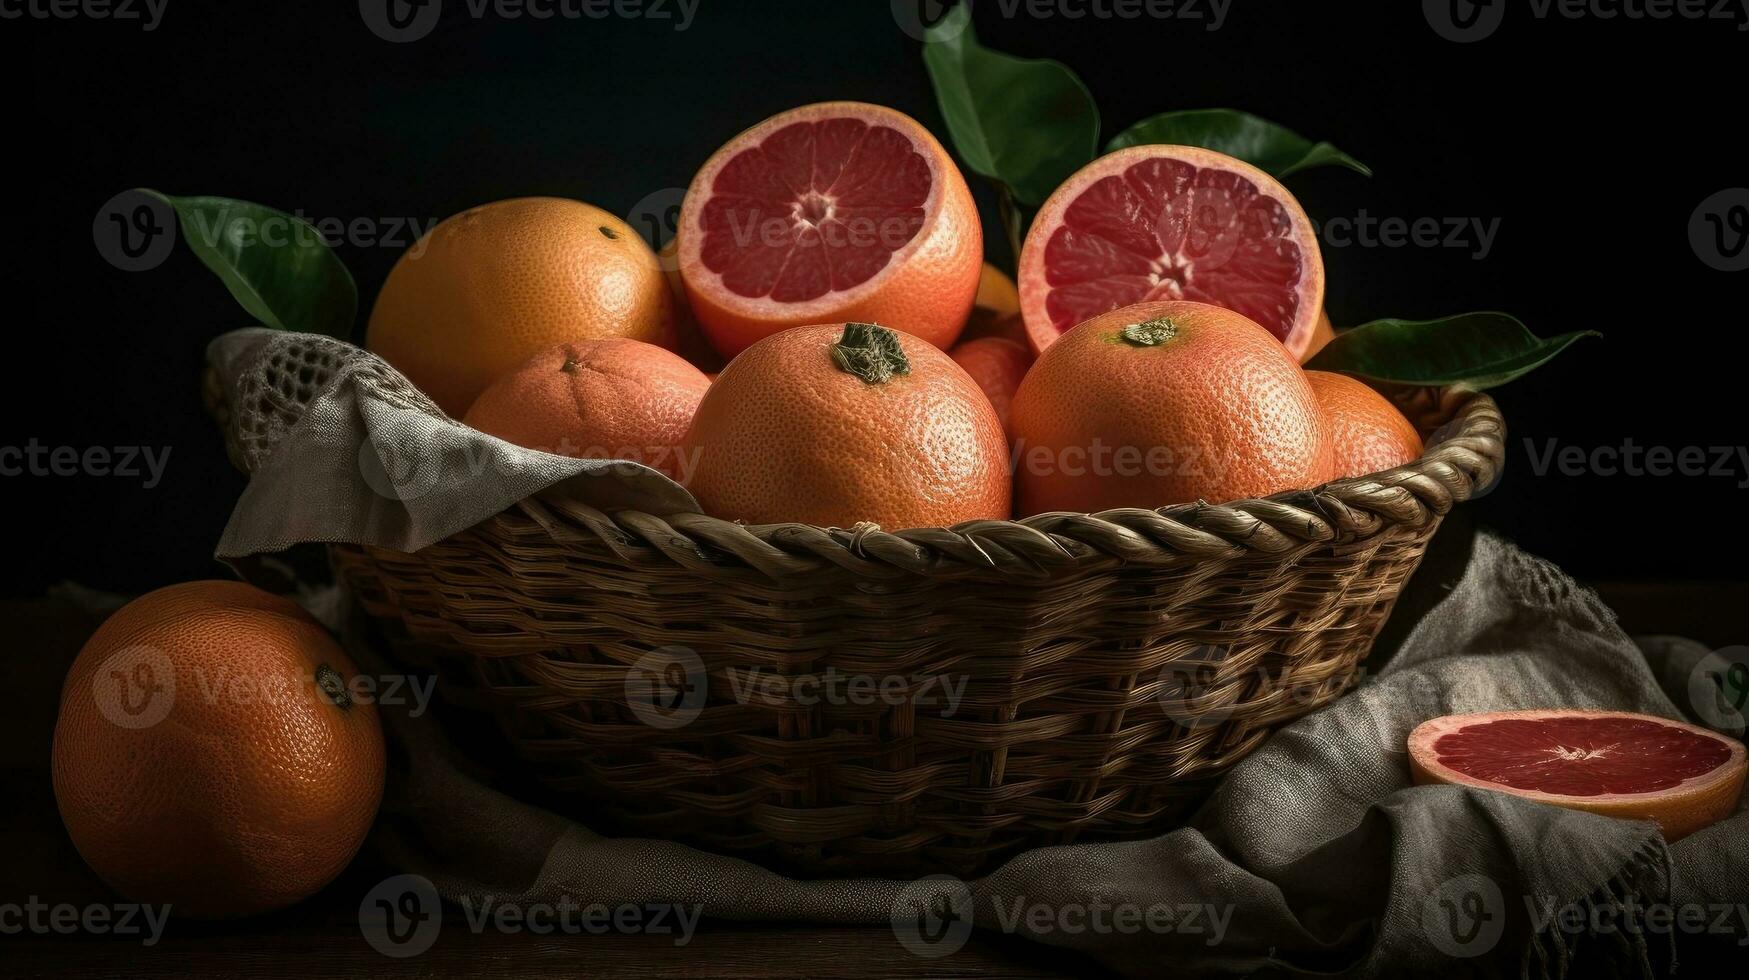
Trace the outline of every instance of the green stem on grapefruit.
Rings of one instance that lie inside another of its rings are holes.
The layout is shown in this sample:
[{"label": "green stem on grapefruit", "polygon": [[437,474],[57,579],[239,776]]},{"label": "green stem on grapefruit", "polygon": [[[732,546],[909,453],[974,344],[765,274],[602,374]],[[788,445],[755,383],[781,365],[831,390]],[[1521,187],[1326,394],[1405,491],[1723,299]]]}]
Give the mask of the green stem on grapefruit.
[{"label": "green stem on grapefruit", "polygon": [[565,373],[575,373],[580,367],[579,363],[568,356],[561,365],[560,370]]},{"label": "green stem on grapefruit", "polygon": [[1122,340],[1135,346],[1152,347],[1166,343],[1176,336],[1179,328],[1167,318],[1161,317],[1126,326],[1121,330],[1119,335]]},{"label": "green stem on grapefruit", "polygon": [[910,373],[909,364],[895,332],[876,323],[846,323],[841,339],[830,348],[831,357],[838,370],[855,375],[865,383],[874,385],[887,383],[893,376]]},{"label": "green stem on grapefruit", "polygon": [[326,663],[321,663],[315,670],[314,674],[317,687],[331,702],[344,711],[351,707],[352,700],[347,690],[346,682],[339,672]]}]

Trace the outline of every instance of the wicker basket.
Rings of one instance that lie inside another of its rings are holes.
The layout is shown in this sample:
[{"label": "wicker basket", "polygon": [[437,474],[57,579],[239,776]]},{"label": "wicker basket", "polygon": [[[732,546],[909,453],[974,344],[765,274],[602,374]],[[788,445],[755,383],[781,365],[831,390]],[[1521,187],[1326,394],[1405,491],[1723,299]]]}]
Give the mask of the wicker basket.
[{"label": "wicker basket", "polygon": [[696,514],[656,515],[530,500],[414,555],[345,545],[331,550],[339,573],[404,654],[443,669],[449,695],[467,695],[496,717],[521,769],[598,830],[680,839],[804,874],[975,872],[1017,849],[1084,838],[1153,835],[1181,820],[1217,776],[1282,725],[1344,692],[1445,512],[1492,482],[1502,462],[1504,425],[1492,399],[1446,393],[1422,404],[1424,424],[1448,421],[1419,461],[1393,471],[1263,500],[1036,517],[894,533],[794,525],[744,526]]}]

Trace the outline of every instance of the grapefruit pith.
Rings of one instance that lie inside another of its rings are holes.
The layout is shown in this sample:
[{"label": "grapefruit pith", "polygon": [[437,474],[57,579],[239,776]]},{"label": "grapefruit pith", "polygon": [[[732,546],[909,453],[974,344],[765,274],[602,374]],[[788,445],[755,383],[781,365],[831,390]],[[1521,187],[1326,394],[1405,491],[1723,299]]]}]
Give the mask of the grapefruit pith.
[{"label": "grapefruit pith", "polygon": [[1655,821],[1668,841],[1679,839],[1734,812],[1745,778],[1744,744],[1696,726],[1642,714],[1585,710],[1525,710],[1444,716],[1420,724],[1408,737],[1412,777],[1417,784],[1448,783],[1498,791],[1549,804],[1621,818]]},{"label": "grapefruit pith", "polygon": [[1073,326],[1099,314],[1144,301],[1184,299],[1213,304],[1241,313],[1270,331],[1296,359],[1308,348],[1322,308],[1326,276],[1312,223],[1290,193],[1266,173],[1236,158],[1198,147],[1147,144],[1116,151],[1091,162],[1064,182],[1041,207],[1027,234],[1019,265],[1019,293],[1029,339],[1040,352]]},{"label": "grapefruit pith", "polygon": [[888,323],[945,350],[963,327],[979,285],[983,239],[971,193],[949,155],[921,124],[894,110],[861,102],[829,102],[800,107],[772,117],[733,138],[706,162],[688,188],[677,233],[679,269],[692,312],[711,343],[728,358],[760,339],[792,326],[851,321]]}]

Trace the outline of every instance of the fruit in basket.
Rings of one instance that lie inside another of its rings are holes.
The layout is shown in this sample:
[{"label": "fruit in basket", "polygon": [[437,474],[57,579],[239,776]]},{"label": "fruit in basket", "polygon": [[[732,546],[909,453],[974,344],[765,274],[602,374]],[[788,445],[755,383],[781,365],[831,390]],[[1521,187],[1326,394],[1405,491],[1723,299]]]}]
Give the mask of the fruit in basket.
[{"label": "fruit in basket", "polygon": [[979,284],[973,306],[960,337],[961,342],[989,336],[1004,337],[1026,345],[1024,322],[1019,316],[1019,294],[1013,280],[999,269],[987,262],[982,266]]},{"label": "fruit in basket", "polygon": [[79,853],[99,876],[130,900],[170,903],[178,913],[203,918],[230,918],[287,906],[319,890],[349,863],[372,824],[384,788],[385,748],[374,703],[357,695],[356,668],[332,637],[297,604],[238,582],[200,581],[169,586],[140,597],[113,614],[84,645],[64,683],[53,745],[53,785],[60,812]]},{"label": "fruit in basket", "polygon": [[1360,380],[1341,374],[1316,370],[1304,372],[1328,421],[1334,457],[1333,479],[1365,476],[1412,462],[1422,454],[1423,442],[1413,424],[1384,396]]},{"label": "fruit in basket", "polygon": [[961,342],[949,352],[951,358],[969,374],[989,399],[1006,431],[1010,428],[1012,400],[1034,359],[1030,349],[1017,341],[995,336],[986,336]]},{"label": "fruit in basket", "polygon": [[638,340],[612,339],[563,344],[539,353],[490,385],[475,401],[462,420],[469,426],[523,447],[579,458],[630,460],[648,465],[681,482],[689,473],[678,448],[711,379],[676,353]]},{"label": "fruit in basket", "polygon": [[1140,303],[1091,318],[1060,337],[1042,353],[1021,384],[1011,412],[1015,446],[1017,513],[1023,516],[1049,511],[1091,512],[1120,507],[1152,508],[1201,499],[1217,503],[1309,487],[1329,479],[1333,457],[1324,417],[1305,374],[1284,347],[1260,326],[1230,309],[1186,301]]},{"label": "fruit in basket", "polygon": [[994,409],[972,379],[942,351],[916,337],[873,324],[849,323],[795,327],[759,341],[731,361],[708,391],[696,414],[684,448],[695,469],[688,486],[708,514],[754,523],[792,522],[849,528],[860,522],[876,522],[888,530],[943,526],[976,519],[1006,519],[1011,511],[1007,442]]},{"label": "fruit in basket", "polygon": [[1548,709],[1450,715],[1424,722],[1412,731],[1407,741],[1412,779],[1417,784],[1453,784],[1497,791],[1556,806],[1657,823],[1667,840],[1674,841],[1734,813],[1745,778],[1744,744],[1696,726],[1648,715],[1609,711]]},{"label": "fruit in basket", "polygon": [[709,373],[720,370],[726,361],[711,345],[700,330],[696,319],[692,314],[679,273],[677,253],[678,239],[672,238],[657,252],[674,304],[675,341],[673,349],[692,364]]},{"label": "fruit in basket", "polygon": [[469,209],[436,225],[396,262],[375,302],[367,330],[367,347],[384,358],[451,415],[459,417],[487,385],[528,358],[559,343],[619,337],[674,346],[673,302],[656,255],[634,229],[607,211],[575,200],[536,197],[506,200]]},{"label": "fruit in basket", "polygon": [[1027,234],[1019,264],[1019,293],[1028,336],[1041,352],[1066,331],[1091,317],[1138,302],[1181,299],[1218,305],[1246,315],[1278,339],[1296,359],[1308,348],[1322,309],[1325,282],[1322,260],[1312,223],[1291,194],[1266,172],[1225,154],[1189,146],[1143,145],[1119,150],[1092,161],[1065,181],[1041,206]]},{"label": "fruit in basket", "polygon": [[855,102],[830,102],[804,106],[772,117],[732,138],[703,165],[687,191],[677,233],[679,268],[693,315],[718,351],[730,358],[764,337],[793,326],[851,321],[898,324],[914,335],[945,350],[961,332],[978,287],[983,248],[979,218],[968,187],[946,151],[922,125],[893,109]]},{"label": "fruit in basket", "polygon": [[1336,337],[1332,322],[1327,311],[1321,311],[1309,341],[1305,349],[1299,356],[1300,364],[1305,365]]}]

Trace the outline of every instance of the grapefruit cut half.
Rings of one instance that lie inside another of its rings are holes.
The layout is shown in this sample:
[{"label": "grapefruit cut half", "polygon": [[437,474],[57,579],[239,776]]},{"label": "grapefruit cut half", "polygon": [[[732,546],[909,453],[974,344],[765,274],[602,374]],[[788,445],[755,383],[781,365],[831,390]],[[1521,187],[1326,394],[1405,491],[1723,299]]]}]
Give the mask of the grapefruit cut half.
[{"label": "grapefruit cut half", "polygon": [[1443,716],[1420,724],[1408,737],[1412,777],[1416,784],[1456,784],[1498,791],[1549,804],[1621,818],[1656,821],[1668,841],[1678,839],[1735,812],[1745,775],[1744,744],[1699,727],[1648,715],[1588,710],[1532,710]]},{"label": "grapefruit cut half", "polygon": [[828,102],[800,107],[772,117],[735,137],[713,155],[693,179],[684,200],[677,237],[680,276],[692,310],[706,336],[721,354],[730,358],[761,338],[793,326],[850,321],[873,322],[900,329],[946,350],[962,330],[979,288],[983,237],[971,193],[946,151],[922,125],[895,110],[859,102]]},{"label": "grapefruit cut half", "polygon": [[1297,359],[1308,349],[1322,309],[1325,285],[1322,259],[1312,224],[1293,196],[1267,173],[1236,158],[1197,147],[1144,144],[1110,153],[1081,168],[1050,196],[1035,217],[1022,248],[1017,285],[1029,340],[1040,353],[1062,333],[1091,317],[1139,302],[1184,299],[1236,310],[1268,329]]}]

